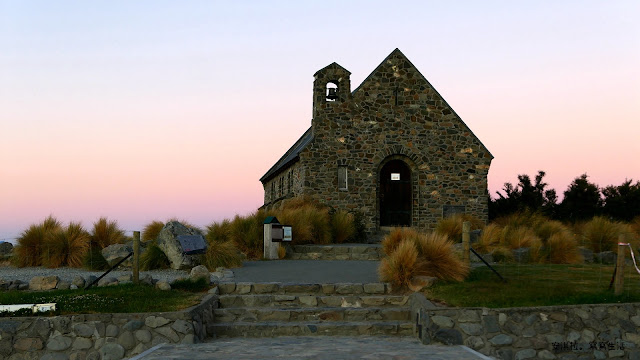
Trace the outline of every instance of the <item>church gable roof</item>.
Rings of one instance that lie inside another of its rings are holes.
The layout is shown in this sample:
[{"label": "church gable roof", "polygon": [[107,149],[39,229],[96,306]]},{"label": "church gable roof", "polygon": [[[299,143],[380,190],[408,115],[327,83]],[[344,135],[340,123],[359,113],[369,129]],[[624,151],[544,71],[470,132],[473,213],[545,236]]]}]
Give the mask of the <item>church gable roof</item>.
[{"label": "church gable roof", "polygon": [[312,128],[309,128],[294,144],[260,179],[263,184],[279,173],[290,165],[294,163],[299,159],[299,155],[302,150],[310,143],[313,138]]},{"label": "church gable roof", "polygon": [[406,62],[413,71],[418,75],[420,80],[424,81],[433,91],[437,97],[441,99],[446,107],[450,110],[457,119],[462,127],[467,130],[486,152],[493,158],[493,156],[486,147],[467,125],[462,119],[433,86],[424,76],[398,48],[396,48],[378,65],[352,93],[355,99],[357,92],[374,80],[377,74],[382,71],[384,67],[388,66],[387,64],[390,60],[395,59]]}]

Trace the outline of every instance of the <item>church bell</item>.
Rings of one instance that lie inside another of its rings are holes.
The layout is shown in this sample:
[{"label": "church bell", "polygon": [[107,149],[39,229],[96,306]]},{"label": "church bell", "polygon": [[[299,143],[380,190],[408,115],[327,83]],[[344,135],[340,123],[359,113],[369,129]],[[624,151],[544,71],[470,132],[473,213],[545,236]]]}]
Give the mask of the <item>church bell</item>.
[{"label": "church bell", "polygon": [[328,92],[327,99],[330,100],[334,100],[338,99],[337,93],[336,90],[338,89],[334,88],[328,88]]}]

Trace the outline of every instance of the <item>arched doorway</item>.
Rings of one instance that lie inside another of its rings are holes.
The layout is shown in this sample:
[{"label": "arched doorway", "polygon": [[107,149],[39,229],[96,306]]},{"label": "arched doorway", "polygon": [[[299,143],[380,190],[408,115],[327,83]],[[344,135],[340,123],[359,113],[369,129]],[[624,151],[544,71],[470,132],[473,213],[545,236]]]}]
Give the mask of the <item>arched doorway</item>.
[{"label": "arched doorway", "polygon": [[388,162],[384,165],[380,171],[380,186],[379,190],[380,210],[380,226],[411,226],[411,205],[412,201],[411,184],[411,171],[408,165],[404,161],[395,159]]}]

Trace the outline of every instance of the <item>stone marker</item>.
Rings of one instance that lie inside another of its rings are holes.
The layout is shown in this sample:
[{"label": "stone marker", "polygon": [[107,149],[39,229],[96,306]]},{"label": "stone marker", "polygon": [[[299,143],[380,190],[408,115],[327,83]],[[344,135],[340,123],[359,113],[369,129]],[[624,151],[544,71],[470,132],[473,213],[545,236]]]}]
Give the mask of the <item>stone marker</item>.
[{"label": "stone marker", "polygon": [[171,221],[166,224],[158,235],[157,243],[161,250],[165,253],[171,264],[171,268],[176,270],[183,269],[190,269],[199,264],[199,255],[188,255],[184,254],[184,249],[176,237],[183,235],[201,235],[197,230],[189,228],[176,221]]}]

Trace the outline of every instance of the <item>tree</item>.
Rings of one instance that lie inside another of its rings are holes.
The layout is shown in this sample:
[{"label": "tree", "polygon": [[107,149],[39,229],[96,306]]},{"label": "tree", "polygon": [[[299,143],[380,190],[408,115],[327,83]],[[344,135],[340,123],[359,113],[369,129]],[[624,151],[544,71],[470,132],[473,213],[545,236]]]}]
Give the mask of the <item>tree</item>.
[{"label": "tree", "polygon": [[535,178],[535,182],[532,183],[531,178],[525,174],[518,175],[519,183],[515,186],[508,182],[504,184],[504,195],[497,191],[498,198],[490,201],[489,212],[490,219],[520,211],[528,210],[534,212],[541,212],[549,216],[554,216],[557,200],[557,195],[554,189],[545,190],[548,184],[543,182],[543,178],[547,174],[543,171],[539,171]]},{"label": "tree", "polygon": [[589,182],[587,173],[585,173],[573,180],[569,187],[564,193],[564,198],[559,207],[560,216],[565,220],[574,221],[587,219],[600,214],[603,205],[599,187],[595,184]]},{"label": "tree", "polygon": [[627,180],[619,186],[610,185],[601,190],[604,200],[603,213],[618,220],[626,221],[630,221],[636,216],[640,215],[640,181],[638,181],[634,184],[632,184],[632,180]]}]

